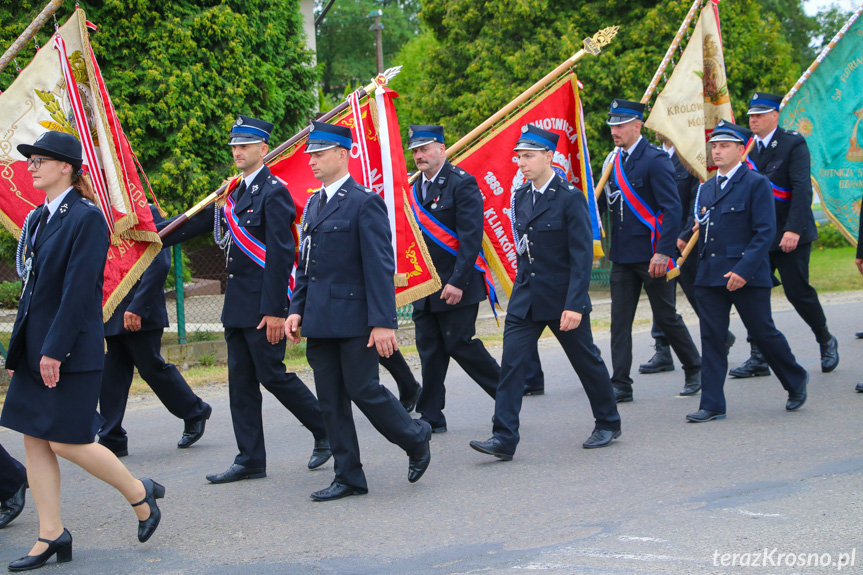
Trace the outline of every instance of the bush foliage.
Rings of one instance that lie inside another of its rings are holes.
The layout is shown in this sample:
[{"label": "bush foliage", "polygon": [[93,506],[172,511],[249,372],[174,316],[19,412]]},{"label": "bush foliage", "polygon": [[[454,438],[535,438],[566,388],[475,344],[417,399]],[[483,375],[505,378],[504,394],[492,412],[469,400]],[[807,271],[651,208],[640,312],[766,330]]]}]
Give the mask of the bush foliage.
[{"label": "bush foliage", "polygon": [[[277,124],[272,138],[278,143],[290,137],[306,122],[315,103],[316,72],[305,43],[298,0],[177,0],[169,3],[158,0],[81,0],[88,19],[100,27],[90,40],[122,123],[163,207],[171,214],[187,209],[193,202],[216,189],[234,170],[226,137],[237,114],[251,115]],[[0,0],[0,45],[9,46],[45,5],[45,0]],[[40,46],[48,43],[54,28],[49,22],[36,36]],[[0,89],[8,86],[15,76],[14,64],[0,76]],[[74,2],[66,2],[58,13],[58,20],[63,23],[74,8]],[[17,60],[24,65],[34,53],[34,45],[31,41]]]},{"label": "bush foliage", "polygon": [[[691,4],[687,2],[641,2],[630,0],[489,0],[485,2],[465,2],[458,0],[424,0],[420,16],[434,42],[422,42],[423,49],[411,42],[403,53],[405,67],[420,70],[418,81],[415,74],[395,79],[394,88],[412,95],[400,102],[400,120],[403,130],[409,124],[439,123],[446,127],[448,143],[458,139],[581,48],[583,39],[608,26],[620,25],[618,36],[597,57],[587,56],[576,67],[582,84],[589,144],[597,171],[605,154],[613,146],[605,120],[613,97],[639,101]],[[742,122],[751,92],[760,90],[783,94],[798,78],[802,69],[792,56],[794,49],[784,35],[780,21],[757,0],[738,0],[720,4],[728,83],[734,110]]]}]

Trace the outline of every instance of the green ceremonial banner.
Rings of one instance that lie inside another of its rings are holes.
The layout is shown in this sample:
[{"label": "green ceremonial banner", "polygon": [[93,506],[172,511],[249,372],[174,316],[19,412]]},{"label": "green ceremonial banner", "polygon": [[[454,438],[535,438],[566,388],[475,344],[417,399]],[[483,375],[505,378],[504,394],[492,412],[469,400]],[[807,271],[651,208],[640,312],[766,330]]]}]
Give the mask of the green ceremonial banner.
[{"label": "green ceremonial banner", "polygon": [[811,176],[814,190],[819,194],[824,212],[852,243],[856,245],[863,190],[863,20],[858,9],[843,36],[834,38],[809,78],[785,104],[780,113],[780,127],[799,131],[806,139],[811,153]]}]

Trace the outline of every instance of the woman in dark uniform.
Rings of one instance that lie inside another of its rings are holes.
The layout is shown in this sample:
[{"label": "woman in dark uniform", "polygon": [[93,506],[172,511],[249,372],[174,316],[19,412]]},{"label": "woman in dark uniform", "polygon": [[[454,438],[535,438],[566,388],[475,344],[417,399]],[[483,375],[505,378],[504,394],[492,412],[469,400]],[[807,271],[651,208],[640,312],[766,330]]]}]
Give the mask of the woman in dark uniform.
[{"label": "woman in dark uniform", "polygon": [[46,191],[46,203],[29,214],[22,231],[18,254],[24,283],[6,365],[12,376],[0,424],[24,434],[28,482],[39,516],[39,539],[28,555],[8,565],[11,572],[40,568],[56,553],[58,563],[72,560],[72,537],[62,524],[60,510],[60,471],[57,456],[63,457],[116,488],[133,506],[139,520],[138,537],[143,543],[156,531],[161,515],[155,500],[163,496],[165,488],[149,479],[136,480],[110,450],[93,441],[103,420],[96,413],[104,361],[102,310],[102,284],[109,237],[102,213],[91,200],[96,198],[82,174],[82,147],[75,137],[61,132],[46,132],[32,145],[18,145],[18,151],[28,159],[28,166],[35,188]]}]

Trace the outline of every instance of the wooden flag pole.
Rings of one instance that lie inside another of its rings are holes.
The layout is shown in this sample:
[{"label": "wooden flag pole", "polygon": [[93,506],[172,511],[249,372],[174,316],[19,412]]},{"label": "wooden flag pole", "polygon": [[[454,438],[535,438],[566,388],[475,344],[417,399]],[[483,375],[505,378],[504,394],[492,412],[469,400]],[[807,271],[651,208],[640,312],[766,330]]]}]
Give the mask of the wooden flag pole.
[{"label": "wooden flag pole", "polygon": [[[640,101],[643,104],[647,104],[652,96],[658,85],[659,80],[669,65],[675,51],[679,45],[695,14],[701,6],[701,0],[695,0],[683,21],[665,55],[653,77]],[[609,162],[602,174],[598,184],[595,187],[595,193],[597,200],[607,183],[613,169],[613,162]]]},{"label": "wooden flag pole", "polygon": [[[226,190],[229,183],[225,183],[191,208],[179,216],[159,232],[160,238],[165,238],[210,204],[214,203]],[[359,97],[362,98],[372,93],[378,85],[385,85],[401,71],[402,65],[387,70],[382,74],[373,79],[370,83],[359,90]],[[308,136],[309,132],[308,126],[264,156],[264,164],[276,158],[289,148]],[[334,108],[319,118],[319,121],[327,122],[337,116],[349,107],[349,103],[345,101]]]},{"label": "wooden flag pole", "polygon": [[567,70],[588,54],[596,56],[601,52],[601,48],[610,43],[619,30],[619,26],[605,28],[599,31],[592,37],[583,39],[584,48],[566,60],[533,85],[447,149],[447,157],[451,158],[476,139],[516,109],[551,82],[555,80]]},{"label": "wooden flag pole", "polygon": [[847,31],[863,12],[863,5],[861,5],[846,22],[833,38],[801,76],[794,85],[784,97],[780,105],[780,110],[784,107],[787,102],[794,96],[799,89],[808,79],[835,46],[844,36]]},{"label": "wooden flag pole", "polygon": [[[610,43],[619,30],[619,25],[599,30],[593,37],[584,39],[584,48],[566,60],[530,87],[451,146],[447,148],[446,153],[447,159],[451,159],[462,151],[477,138],[486,132],[553,81],[558,78],[587,54],[598,55],[602,47]],[[409,177],[408,183],[413,184],[419,176],[420,172],[418,171]]]},{"label": "wooden flag pole", "polygon": [[[679,276],[681,272],[680,268],[684,263],[693,249],[699,238],[699,230],[695,230],[681,253],[681,255],[677,260],[677,268],[668,271],[666,275],[666,280],[669,281]],[[746,161],[750,152],[754,146],[755,141],[753,137],[748,144],[741,159],[742,163]]]},{"label": "wooden flag pole", "polygon": [[[842,38],[850,27],[860,16],[863,11],[863,5],[861,5],[853,14],[834,37],[797,81],[784,97],[780,105],[780,111],[807,80],[833,48]],[[694,245],[697,241],[699,236],[699,232],[695,231],[677,261],[678,268],[668,272],[667,277],[668,280],[672,279],[680,274],[679,268],[686,260]],[[747,146],[741,161],[745,162],[750,152],[754,145],[754,137]]]},{"label": "wooden flag pole", "polygon": [[35,34],[58,9],[62,5],[64,0],[51,0],[18,38],[13,43],[0,58],[0,73],[8,66],[8,64],[12,61]]}]

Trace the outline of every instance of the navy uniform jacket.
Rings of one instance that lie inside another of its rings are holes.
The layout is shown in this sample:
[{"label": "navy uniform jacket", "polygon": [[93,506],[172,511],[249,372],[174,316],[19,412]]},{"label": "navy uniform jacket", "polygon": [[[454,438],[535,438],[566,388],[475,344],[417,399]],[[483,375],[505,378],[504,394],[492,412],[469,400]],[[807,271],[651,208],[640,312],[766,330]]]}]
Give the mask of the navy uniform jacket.
[{"label": "navy uniform jacket", "polygon": [[440,312],[478,303],[487,298],[483,275],[474,266],[481,247],[483,236],[483,199],[475,178],[460,168],[454,167],[446,160],[435,180],[429,186],[429,199],[423,202],[421,174],[415,184],[420,200],[433,217],[450,230],[454,231],[459,240],[459,249],[455,257],[433,241],[427,234],[424,238],[431,258],[443,285],[450,284],[464,291],[461,299],[457,305],[450,305],[440,298],[441,290],[414,303],[415,308],[423,311]]},{"label": "navy uniform jacket", "polygon": [[727,286],[728,278],[722,277],[731,270],[747,281],[746,286],[773,288],[773,283],[769,257],[769,249],[775,235],[776,223],[771,185],[765,176],[748,169],[744,164],[735,173],[722,190],[718,191],[717,181],[714,176],[701,187],[699,214],[702,207],[711,212],[706,231],[703,225],[700,230],[698,249],[699,263],[695,286]]},{"label": "navy uniform jacket", "polygon": [[[623,164],[624,171],[630,184],[643,201],[655,212],[663,214],[663,224],[656,252],[670,257],[677,253],[676,241],[680,230],[682,214],[681,202],[675,183],[675,170],[670,158],[662,149],[650,144],[643,136],[636,148]],[[621,197],[611,207],[610,224],[612,229],[609,257],[615,263],[638,263],[649,262],[654,254],[650,240],[650,231],[635,215]],[[612,176],[609,180],[613,191],[618,189]],[[621,209],[624,215],[621,221]]]},{"label": "navy uniform jacket", "polygon": [[516,277],[506,313],[524,319],[529,309],[534,321],[558,321],[565,309],[583,314],[592,311],[588,292],[593,260],[593,236],[587,204],[582,192],[555,174],[536,205],[532,206],[532,186],[530,182],[515,190],[516,222],[516,233],[520,239],[526,232],[528,238],[531,261],[526,250],[518,256]]},{"label": "navy uniform jacket", "polygon": [[387,210],[383,198],[356,183],[351,176],[327,202],[322,213],[318,215],[319,192],[310,199],[303,227],[303,237],[308,239],[298,266],[296,282],[290,312],[301,316],[302,335],[309,338],[344,338],[367,337],[373,327],[397,328],[394,282],[395,265]]},{"label": "navy uniform jacket", "polygon": [[771,246],[771,251],[777,251],[784,232],[789,231],[800,235],[799,243],[804,244],[816,240],[818,236],[811,206],[813,199],[810,171],[810,155],[805,138],[797,132],[777,128],[770,142],[763,153],[759,153],[755,144],[749,155],[761,174],[765,175],[773,184],[792,191],[791,201],[774,200],[777,226],[776,236]]},{"label": "navy uniform jacket", "polygon": [[675,180],[682,208],[681,223],[681,229],[677,237],[687,242],[692,235],[693,219],[693,209],[697,194],[699,183],[698,178],[692,175],[683,165],[675,151],[671,159],[675,172]]},{"label": "navy uniform jacket", "polygon": [[[38,374],[42,355],[61,361],[60,373],[98,371],[104,367],[102,308],[104,270],[109,243],[109,234],[101,211],[90,201],[82,198],[74,188],[66,196],[43,230],[39,230],[33,248],[33,271],[22,293],[9,347],[6,367],[11,370],[28,368]],[[30,214],[30,229],[34,229],[40,218],[43,207]],[[81,285],[93,286],[92,290],[80,290]]]},{"label": "navy uniform jacket", "polygon": [[[247,184],[247,189],[238,201],[236,191],[232,192],[236,203],[235,210],[240,226],[261,243],[266,244],[266,266],[262,268],[235,244],[231,246],[227,266],[228,276],[222,318],[224,327],[237,328],[257,327],[264,315],[287,318],[289,305],[287,293],[294,260],[295,242],[291,227],[296,215],[296,209],[293,199],[285,185],[271,174],[268,167],[264,166],[253,182]],[[202,234],[212,234],[214,222],[212,208],[206,208],[177,230],[163,240],[163,249]],[[156,226],[162,230],[173,218]],[[224,234],[229,233],[223,217],[222,229]]]},{"label": "navy uniform jacket", "polygon": [[[105,337],[133,333],[124,328],[124,315],[126,311],[141,316],[141,327],[139,332],[165,329],[169,325],[165,299],[164,286],[171,264],[170,250],[164,249],[156,256],[139,280],[129,291],[127,295],[117,307],[111,317],[105,324]],[[156,223],[161,222],[162,218],[155,206],[150,205],[150,210]]]}]

